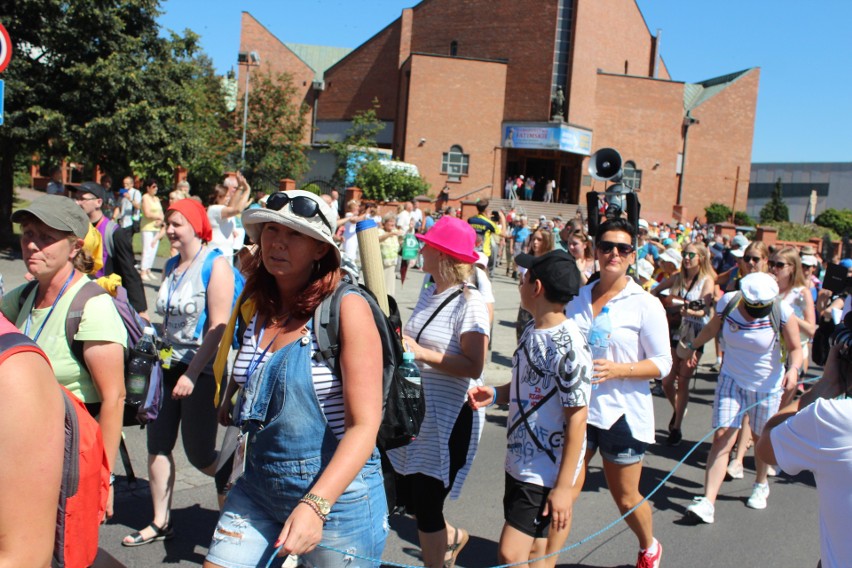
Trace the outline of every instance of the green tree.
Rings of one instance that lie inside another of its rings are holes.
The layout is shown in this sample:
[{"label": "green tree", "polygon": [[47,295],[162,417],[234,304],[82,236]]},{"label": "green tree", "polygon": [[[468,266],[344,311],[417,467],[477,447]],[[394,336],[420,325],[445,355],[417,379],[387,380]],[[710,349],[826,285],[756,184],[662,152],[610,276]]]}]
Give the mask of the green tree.
[{"label": "green tree", "polygon": [[385,127],[384,123],[378,118],[377,112],[380,107],[378,99],[374,98],[370,109],[357,111],[354,116],[351,125],[342,141],[332,141],[324,151],[332,153],[336,156],[337,165],[331,181],[332,186],[342,188],[353,181],[348,178],[351,169],[353,171],[353,179],[357,177],[359,169],[368,163],[378,160],[378,155],[375,150],[377,144],[376,137]]},{"label": "green tree", "polygon": [[818,215],[815,220],[815,224],[831,229],[841,235],[852,235],[852,210],[848,209],[844,209],[840,210],[831,208],[833,209],[827,209]]},{"label": "green tree", "polygon": [[[287,178],[298,180],[310,168],[303,142],[309,108],[304,104],[295,104],[297,92],[290,74],[284,73],[274,76],[267,73],[252,75],[250,84],[247,127],[246,165],[247,175],[259,190],[264,184],[277,186],[278,179]],[[242,117],[242,100],[238,112]]]},{"label": "green tree", "polygon": [[21,158],[37,153],[43,160],[57,162],[68,156],[92,169],[97,163],[117,177],[131,172],[145,176],[156,175],[166,179],[176,164],[212,171],[217,158],[225,152],[226,143],[209,145],[210,141],[224,140],[230,137],[221,135],[221,126],[226,124],[222,99],[208,62],[197,59],[198,37],[190,32],[162,37],[157,23],[159,0],[20,0],[4,3],[1,18],[12,39],[12,62],[2,76],[6,83],[6,122],[0,130],[0,242],[10,244],[14,238],[9,218],[13,202],[14,168]]},{"label": "green tree", "polygon": [[778,178],[775,185],[770,201],[761,209],[759,216],[762,223],[766,223],[772,221],[785,222],[789,221],[789,211],[787,206],[784,202],[782,196],[782,189],[781,178]]},{"label": "green tree", "polygon": [[388,162],[373,160],[363,164],[355,180],[355,185],[363,190],[363,197],[368,200],[383,201],[407,201],[419,195],[426,195],[430,186],[418,175],[402,169],[388,166]]}]

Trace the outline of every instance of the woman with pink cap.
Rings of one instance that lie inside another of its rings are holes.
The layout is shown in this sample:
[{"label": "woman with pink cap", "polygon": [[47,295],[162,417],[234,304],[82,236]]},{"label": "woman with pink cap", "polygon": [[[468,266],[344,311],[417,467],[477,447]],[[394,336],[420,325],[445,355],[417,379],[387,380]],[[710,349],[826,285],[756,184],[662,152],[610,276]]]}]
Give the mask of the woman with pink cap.
[{"label": "woman with pink cap", "polygon": [[484,412],[472,410],[466,403],[467,389],[483,384],[480,378],[484,367],[489,334],[488,312],[481,294],[466,282],[478,257],[474,249],[476,236],[472,227],[460,219],[443,216],[427,234],[417,236],[425,245],[422,250],[423,270],[431,275],[436,284],[423,289],[412,314],[403,330],[404,341],[408,349],[414,352],[421,373],[426,402],[426,415],[418,438],[407,446],[387,452],[393,467],[402,477],[399,484],[399,502],[416,517],[424,566],[436,568],[452,565],[469,538],[467,531],[449,525],[442,514],[446,496],[457,499],[476,452],[484,420]]},{"label": "woman with pink cap", "polygon": [[[234,277],[228,262],[218,250],[207,246],[212,237],[212,230],[207,213],[199,201],[184,198],[171,205],[165,215],[166,236],[179,254],[167,262],[156,305],[157,313],[163,317],[163,340],[165,345],[163,359],[165,394],[158,418],[147,427],[148,467],[154,515],[148,526],[125,537],[121,545],[131,547],[174,538],[170,515],[175,479],[175,463],[172,454],[180,429],[186,454],[191,464],[208,475],[215,475],[218,455],[216,449],[217,414],[214,402],[215,382],[212,375],[212,363],[230,315],[234,292]],[[209,283],[205,286],[203,271],[206,261],[211,255]],[[224,482],[217,484],[221,494],[224,490]]]}]

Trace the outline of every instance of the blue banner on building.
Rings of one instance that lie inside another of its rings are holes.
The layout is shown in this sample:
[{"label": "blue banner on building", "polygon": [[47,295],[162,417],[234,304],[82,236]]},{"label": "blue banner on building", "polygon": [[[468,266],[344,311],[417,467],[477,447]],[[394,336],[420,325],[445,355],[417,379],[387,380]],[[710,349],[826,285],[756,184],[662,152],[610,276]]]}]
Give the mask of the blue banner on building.
[{"label": "blue banner on building", "polygon": [[559,150],[587,156],[591,154],[592,142],[592,131],[564,124],[554,124],[506,123],[503,128],[503,148]]}]

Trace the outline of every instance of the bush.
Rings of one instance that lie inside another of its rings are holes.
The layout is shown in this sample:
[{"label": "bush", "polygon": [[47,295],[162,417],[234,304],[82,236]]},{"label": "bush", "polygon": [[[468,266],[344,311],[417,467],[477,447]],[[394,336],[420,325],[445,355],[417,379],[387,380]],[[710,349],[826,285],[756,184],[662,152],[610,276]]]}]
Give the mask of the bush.
[{"label": "bush", "polygon": [[788,222],[772,222],[763,224],[777,228],[779,240],[788,241],[805,242],[814,237],[821,238],[828,232],[832,240],[838,240],[839,236],[834,231],[812,224],[803,224]]},{"label": "bush", "polygon": [[852,210],[848,209],[839,210],[837,209],[828,209],[818,215],[814,221],[817,225],[831,229],[840,235],[852,234]]},{"label": "bush", "polygon": [[313,183],[309,183],[301,188],[301,190],[306,191],[312,193],[316,195],[322,195],[322,191],[318,185]]},{"label": "bush", "polygon": [[355,181],[355,186],[363,190],[363,199],[382,202],[393,201],[408,201],[419,195],[424,195],[428,192],[430,185],[419,176],[404,170],[386,167],[376,160],[365,161],[357,175]]},{"label": "bush", "polygon": [[744,212],[737,211],[734,216],[734,221],[735,225],[740,226],[757,226],[757,221]]},{"label": "bush", "polygon": [[731,215],[731,209],[726,205],[719,203],[713,203],[706,207],[705,208],[705,213],[707,224],[714,224],[727,221]]}]

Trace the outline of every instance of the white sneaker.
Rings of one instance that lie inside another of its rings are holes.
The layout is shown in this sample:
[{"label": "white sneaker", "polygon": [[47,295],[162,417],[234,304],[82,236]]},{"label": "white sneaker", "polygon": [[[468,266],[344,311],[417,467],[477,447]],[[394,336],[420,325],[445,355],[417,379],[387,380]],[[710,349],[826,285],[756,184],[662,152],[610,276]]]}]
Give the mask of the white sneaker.
[{"label": "white sneaker", "polygon": [[767,508],[767,499],[770,492],[768,483],[760,484],[756,482],[753,486],[753,490],[751,495],[747,502],[747,507],[754,509],[761,510]]},{"label": "white sneaker", "polygon": [[689,505],[686,509],[687,516],[704,523],[710,524],[714,523],[715,506],[703,496],[693,498],[693,503]]},{"label": "white sneaker", "polygon": [[743,465],[733,459],[729,464],[727,468],[727,474],[733,479],[742,479],[744,476]]}]

